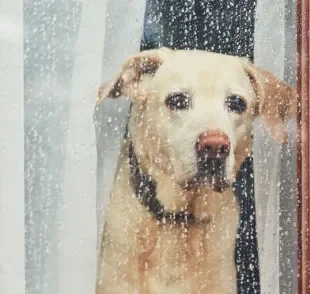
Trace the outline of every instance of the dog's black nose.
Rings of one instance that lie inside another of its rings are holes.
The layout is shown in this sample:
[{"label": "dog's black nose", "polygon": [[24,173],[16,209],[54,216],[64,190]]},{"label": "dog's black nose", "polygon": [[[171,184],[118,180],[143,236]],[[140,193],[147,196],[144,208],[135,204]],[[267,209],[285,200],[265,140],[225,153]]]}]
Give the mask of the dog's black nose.
[{"label": "dog's black nose", "polygon": [[211,158],[217,158],[226,159],[230,152],[230,141],[227,135],[221,132],[217,131],[212,131],[214,132],[205,132],[200,135],[197,141],[196,146],[196,151],[198,155],[198,157]]}]

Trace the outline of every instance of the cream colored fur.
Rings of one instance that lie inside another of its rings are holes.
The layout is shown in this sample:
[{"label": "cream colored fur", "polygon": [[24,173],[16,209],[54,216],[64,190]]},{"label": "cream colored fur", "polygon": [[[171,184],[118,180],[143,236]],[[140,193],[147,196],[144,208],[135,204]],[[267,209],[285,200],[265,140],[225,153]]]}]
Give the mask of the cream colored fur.
[{"label": "cream colored fur", "polygon": [[[227,163],[228,179],[232,183],[245,157],[251,154],[252,145],[251,134],[252,120],[259,114],[271,136],[279,143],[285,143],[287,139],[285,123],[296,111],[296,91],[262,69],[257,68],[248,61],[241,58],[201,51],[173,51],[166,48],[139,53],[128,60],[115,78],[100,89],[99,103],[106,97],[128,96],[133,100],[133,106],[129,124],[129,131],[136,154],[145,173],[150,174],[157,184],[157,196],[167,211],[179,212],[183,208],[194,214],[197,222],[186,225],[178,223],[157,221],[147,209],[137,200],[129,181],[128,140],[123,146],[108,208],[101,253],[98,264],[98,277],[96,294],[136,293],[143,294],[155,294],[198,293],[221,294],[236,293],[236,272],[234,260],[235,241],[238,224],[239,208],[231,188],[226,189],[223,193],[217,193],[207,186],[201,186],[198,190],[186,191],[182,188],[182,183],[192,177],[197,171],[194,145],[199,135],[208,130],[216,130],[227,134],[231,143],[231,151]],[[188,110],[173,112],[166,107],[165,100],[169,92],[188,92],[192,103]],[[231,113],[225,107],[225,99],[233,93],[243,97],[247,104],[247,110],[241,114]]]}]

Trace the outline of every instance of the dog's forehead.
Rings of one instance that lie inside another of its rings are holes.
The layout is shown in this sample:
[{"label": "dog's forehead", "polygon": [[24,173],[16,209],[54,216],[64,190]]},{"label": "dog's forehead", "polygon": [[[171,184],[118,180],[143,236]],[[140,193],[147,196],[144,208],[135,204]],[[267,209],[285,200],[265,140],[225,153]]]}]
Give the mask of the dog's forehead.
[{"label": "dog's forehead", "polygon": [[232,67],[237,66],[241,64],[241,59],[238,57],[223,54],[204,51],[198,50],[182,50],[178,51],[175,51],[166,58],[165,61],[181,66],[183,64],[187,64],[194,68],[195,66],[201,67],[218,65],[221,67]]},{"label": "dog's forehead", "polygon": [[193,89],[206,88],[210,86],[221,88],[230,87],[239,87],[248,86],[247,76],[241,59],[237,57],[209,52],[197,51],[177,51],[166,58],[156,74],[156,82],[160,84],[161,87],[167,90],[174,87],[187,88]]}]

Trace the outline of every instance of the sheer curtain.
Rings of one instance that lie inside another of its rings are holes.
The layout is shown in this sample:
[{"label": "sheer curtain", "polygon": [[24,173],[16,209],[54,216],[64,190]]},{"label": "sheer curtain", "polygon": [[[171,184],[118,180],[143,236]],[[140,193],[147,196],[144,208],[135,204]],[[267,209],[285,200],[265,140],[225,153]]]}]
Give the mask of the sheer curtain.
[{"label": "sheer curtain", "polygon": [[0,175],[0,247],[0,293],[19,294],[25,293],[24,280],[25,275],[24,260],[24,150],[24,92],[23,69],[23,8],[22,1],[12,1],[0,0],[0,90]]},{"label": "sheer curtain", "polygon": [[60,1],[38,0],[26,0],[24,4],[25,34],[24,43],[25,63],[25,183],[26,215],[25,219],[26,233],[26,292],[31,294],[94,293],[95,285],[97,231],[96,226],[96,146],[93,113],[101,78],[103,49],[105,29],[106,1],[96,0],[86,1],[72,0]]},{"label": "sheer curtain", "polygon": [[[288,146],[279,146],[272,141],[258,120],[255,125],[254,148],[255,191],[258,241],[260,262],[261,293],[297,293],[297,255],[296,200],[296,126],[294,120],[289,123],[289,134],[290,140]],[[285,80],[293,86],[296,86],[296,52],[297,48],[296,37],[296,1],[286,0],[269,1],[265,0],[259,0],[256,11],[257,18],[255,36],[255,63],[269,70],[281,79]]]},{"label": "sheer curtain", "polygon": [[102,54],[105,37],[105,27],[106,5],[105,1],[87,1],[83,3],[79,32],[75,48],[75,58],[72,79],[68,124],[68,129],[65,146],[65,153],[63,197],[64,202],[58,216],[58,221],[62,226],[59,233],[59,240],[60,244],[58,269],[59,273],[59,289],[57,293],[95,293],[96,269],[96,242],[97,238],[96,215],[96,145],[93,118],[94,105],[96,100],[100,83]]}]

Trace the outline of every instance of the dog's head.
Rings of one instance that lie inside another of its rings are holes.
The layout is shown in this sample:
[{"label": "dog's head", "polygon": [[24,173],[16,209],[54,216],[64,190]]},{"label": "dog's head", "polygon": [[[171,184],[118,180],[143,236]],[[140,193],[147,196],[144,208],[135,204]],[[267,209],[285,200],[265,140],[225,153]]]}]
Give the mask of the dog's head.
[{"label": "dog's head", "polygon": [[151,174],[162,173],[171,176],[184,190],[207,184],[217,191],[221,191],[231,183],[244,158],[250,154],[252,145],[251,135],[252,121],[259,114],[266,129],[276,142],[284,144],[287,140],[287,133],[285,123],[296,111],[296,91],[266,71],[258,68],[243,58],[201,51],[173,51],[166,48],[156,50],[144,51],[129,59],[123,66],[116,78],[100,88],[98,104],[106,97],[116,98],[122,96],[131,97],[133,104],[129,127],[135,150],[144,168]]}]

